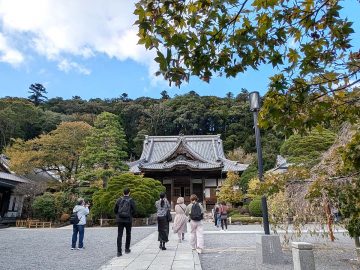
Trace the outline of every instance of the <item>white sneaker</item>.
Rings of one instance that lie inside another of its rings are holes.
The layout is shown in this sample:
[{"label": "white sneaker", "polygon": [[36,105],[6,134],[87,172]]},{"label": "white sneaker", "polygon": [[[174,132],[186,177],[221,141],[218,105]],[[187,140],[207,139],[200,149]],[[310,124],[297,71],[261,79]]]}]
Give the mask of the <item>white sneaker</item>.
[{"label": "white sneaker", "polygon": [[183,241],[180,239],[178,239],[178,243],[181,243]]},{"label": "white sneaker", "polygon": [[197,253],[201,254],[202,253],[202,249],[198,248],[197,250],[196,248]]}]

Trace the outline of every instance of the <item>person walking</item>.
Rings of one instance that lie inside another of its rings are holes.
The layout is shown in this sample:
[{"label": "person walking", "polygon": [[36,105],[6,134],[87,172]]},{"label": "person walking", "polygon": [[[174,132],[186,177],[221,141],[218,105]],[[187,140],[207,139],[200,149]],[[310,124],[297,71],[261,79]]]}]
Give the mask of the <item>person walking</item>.
[{"label": "person walking", "polygon": [[155,204],[157,211],[158,231],[158,240],[160,244],[159,248],[162,250],[166,250],[165,243],[168,242],[169,228],[169,222],[168,211],[170,211],[171,206],[167,199],[165,197],[165,193],[163,192],[159,194],[161,195],[159,200],[155,202]]},{"label": "person walking", "polygon": [[222,202],[220,206],[220,213],[221,223],[221,227],[222,229],[220,230],[224,230],[224,226],[226,231],[227,229],[227,224],[228,212],[228,208],[225,202]]},{"label": "person walking", "polygon": [[126,187],[123,191],[123,197],[119,198],[116,203],[114,208],[114,212],[116,215],[116,221],[118,225],[117,249],[117,255],[118,257],[122,256],[122,240],[124,228],[126,229],[125,254],[131,253],[130,247],[131,237],[132,219],[135,213],[135,203],[130,196],[130,189]]},{"label": "person walking", "polygon": [[187,206],[186,211],[186,215],[190,217],[191,237],[191,243],[192,249],[197,251],[198,253],[202,253],[204,246],[203,226],[202,221],[204,213],[204,209],[200,203],[198,203],[198,199],[196,195],[192,194],[190,197],[191,203]]},{"label": "person walking", "polygon": [[215,227],[219,228],[220,224],[221,224],[220,211],[220,207],[218,203],[216,203],[213,209],[213,215],[215,226]]},{"label": "person walking", "polygon": [[188,219],[186,215],[185,216],[186,210],[186,206],[184,203],[184,199],[183,197],[179,197],[177,200],[177,204],[175,207],[175,212],[176,214],[174,220],[173,231],[178,234],[178,241],[180,244],[183,239],[184,241],[184,235],[187,231],[187,223]]},{"label": "person walking", "polygon": [[73,225],[72,243],[71,250],[72,250],[76,249],[77,237],[79,234],[78,250],[80,250],[84,249],[83,241],[84,237],[85,228],[86,222],[86,217],[89,213],[89,204],[85,204],[85,202],[83,198],[79,198],[78,201],[77,205],[73,208],[73,213],[77,213],[78,221],[78,223]]}]

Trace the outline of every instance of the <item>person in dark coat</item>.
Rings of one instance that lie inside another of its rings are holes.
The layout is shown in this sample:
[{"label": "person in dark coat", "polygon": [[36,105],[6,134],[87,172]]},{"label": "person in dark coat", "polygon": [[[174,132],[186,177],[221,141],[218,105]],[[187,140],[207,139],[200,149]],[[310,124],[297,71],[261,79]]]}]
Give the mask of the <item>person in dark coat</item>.
[{"label": "person in dark coat", "polygon": [[135,213],[135,203],[130,196],[130,188],[125,188],[123,192],[123,197],[118,199],[115,205],[114,211],[116,215],[116,221],[118,225],[117,249],[117,257],[122,256],[122,239],[124,227],[126,230],[125,253],[130,253],[131,251],[130,249],[131,235],[132,219]]},{"label": "person in dark coat", "polygon": [[158,240],[160,243],[159,249],[166,250],[165,243],[168,242],[169,228],[169,222],[167,218],[167,212],[170,210],[171,206],[169,202],[165,197],[165,193],[163,192],[161,193],[160,194],[160,198],[157,202],[156,200],[155,206],[157,210],[158,231]]}]

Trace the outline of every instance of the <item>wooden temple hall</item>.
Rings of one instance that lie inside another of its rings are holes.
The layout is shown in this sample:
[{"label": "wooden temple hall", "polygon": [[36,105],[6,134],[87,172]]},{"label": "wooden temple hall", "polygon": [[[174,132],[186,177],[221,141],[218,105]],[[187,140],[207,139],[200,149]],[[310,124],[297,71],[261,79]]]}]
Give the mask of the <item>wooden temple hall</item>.
[{"label": "wooden temple hall", "polygon": [[144,174],[145,177],[149,177],[160,180],[165,187],[168,200],[171,201],[172,208],[175,206],[177,198],[181,196],[185,198],[185,203],[190,203],[190,194],[195,193],[199,199],[209,210],[216,202],[216,190],[221,187],[222,183],[226,177],[228,171],[238,172],[240,174],[246,169],[248,165],[229,160],[224,155],[222,140],[220,139],[220,135],[196,135],[190,136],[180,135],[178,136],[146,136],[144,141],[142,154],[139,160],[129,163],[130,171],[136,174]]}]

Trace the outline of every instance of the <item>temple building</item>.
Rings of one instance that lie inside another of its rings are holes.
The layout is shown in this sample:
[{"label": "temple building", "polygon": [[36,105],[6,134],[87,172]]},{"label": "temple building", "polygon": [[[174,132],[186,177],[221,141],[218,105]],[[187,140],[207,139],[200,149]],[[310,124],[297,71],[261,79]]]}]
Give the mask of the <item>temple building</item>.
[{"label": "temple building", "polygon": [[24,196],[15,192],[16,185],[23,183],[28,183],[29,180],[23,177],[21,177],[11,172],[8,166],[8,162],[6,158],[2,155],[0,155],[0,228],[2,224],[15,223],[16,218],[21,216],[23,200],[24,200]]},{"label": "temple building", "polygon": [[173,208],[176,203],[177,198],[181,196],[185,198],[185,203],[189,203],[190,194],[195,193],[199,199],[209,210],[216,202],[216,194],[226,177],[228,171],[233,171],[241,174],[248,166],[248,164],[242,164],[238,162],[229,160],[224,155],[222,140],[220,139],[220,135],[180,135],[178,136],[146,136],[143,145],[143,151],[139,160],[129,163],[130,171],[136,174],[142,174],[146,177],[150,177],[161,181],[166,188],[167,197]]}]

